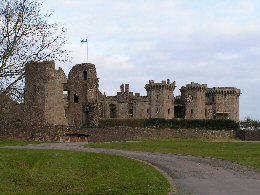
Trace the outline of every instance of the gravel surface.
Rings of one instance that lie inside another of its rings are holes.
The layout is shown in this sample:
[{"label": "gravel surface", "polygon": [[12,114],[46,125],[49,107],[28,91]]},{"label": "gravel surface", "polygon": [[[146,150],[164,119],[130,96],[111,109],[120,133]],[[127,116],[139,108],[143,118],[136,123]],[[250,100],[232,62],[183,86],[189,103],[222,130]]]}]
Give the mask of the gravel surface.
[{"label": "gravel surface", "polygon": [[207,158],[203,158],[190,156],[183,156],[168,154],[141,152],[137,152],[117,150],[100,149],[90,148],[83,148],[83,143],[56,143],[52,144],[43,144],[23,146],[10,146],[4,148],[45,149],[51,149],[72,150],[86,152],[104,153],[109,154],[120,155],[144,161],[156,167],[165,174],[172,186],[172,190],[170,194],[174,194],[177,185],[177,194],[186,195],[186,194],[199,195],[260,195],[260,171],[255,170],[226,161]]}]

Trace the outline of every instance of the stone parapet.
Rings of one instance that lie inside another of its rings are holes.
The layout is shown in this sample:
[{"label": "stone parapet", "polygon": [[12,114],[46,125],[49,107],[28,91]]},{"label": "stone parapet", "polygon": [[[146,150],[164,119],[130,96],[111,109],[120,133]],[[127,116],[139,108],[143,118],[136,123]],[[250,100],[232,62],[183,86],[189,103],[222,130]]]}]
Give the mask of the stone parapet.
[{"label": "stone parapet", "polygon": [[230,94],[232,95],[236,95],[240,96],[241,93],[240,89],[234,88],[236,87],[215,87],[211,88],[208,88],[206,92],[208,94],[221,94],[226,95]]},{"label": "stone parapet", "polygon": [[148,91],[156,89],[162,90],[160,89],[170,90],[174,90],[176,87],[176,83],[175,81],[172,83],[171,84],[169,79],[167,79],[167,83],[164,79],[161,83],[155,83],[154,80],[149,80],[149,84],[147,84],[145,85],[145,89]]},{"label": "stone parapet", "polygon": [[186,84],[185,88],[184,86],[180,89],[181,91],[185,90],[189,90],[196,89],[196,90],[205,91],[207,88],[207,84],[200,84],[192,82],[190,83],[192,84]]}]

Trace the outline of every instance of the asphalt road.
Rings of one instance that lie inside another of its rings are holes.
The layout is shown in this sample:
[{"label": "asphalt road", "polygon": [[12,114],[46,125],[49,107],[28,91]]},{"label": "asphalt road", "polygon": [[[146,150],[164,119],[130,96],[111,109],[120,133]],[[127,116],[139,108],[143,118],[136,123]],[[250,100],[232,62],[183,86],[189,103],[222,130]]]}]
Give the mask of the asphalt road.
[{"label": "asphalt road", "polygon": [[98,149],[88,148],[83,148],[81,143],[56,143],[54,144],[45,144],[22,146],[10,146],[7,148],[42,149],[51,149],[72,150],[86,152],[104,153],[109,154],[120,155],[140,160],[151,164],[161,171],[168,179],[172,187],[172,190],[170,194],[175,194],[177,188],[177,194],[186,195],[186,194],[193,195],[260,195],[260,171],[255,170],[226,161],[189,156],[183,156],[168,154],[141,152],[137,152],[117,150]]}]

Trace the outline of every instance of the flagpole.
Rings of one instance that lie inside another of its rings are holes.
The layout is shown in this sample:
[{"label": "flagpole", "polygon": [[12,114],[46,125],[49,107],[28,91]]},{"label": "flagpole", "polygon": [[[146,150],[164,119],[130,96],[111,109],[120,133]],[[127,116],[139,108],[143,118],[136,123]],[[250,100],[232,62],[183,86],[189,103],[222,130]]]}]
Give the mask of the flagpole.
[{"label": "flagpole", "polygon": [[84,40],[85,39],[81,40],[81,42],[86,43],[87,43],[87,64],[88,62],[88,37]]}]

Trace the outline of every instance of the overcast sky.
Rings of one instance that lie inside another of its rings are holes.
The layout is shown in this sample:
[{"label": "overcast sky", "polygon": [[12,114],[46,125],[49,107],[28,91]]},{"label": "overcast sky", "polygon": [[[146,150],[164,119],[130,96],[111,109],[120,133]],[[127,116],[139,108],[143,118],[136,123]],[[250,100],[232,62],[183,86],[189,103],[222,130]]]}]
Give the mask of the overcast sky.
[{"label": "overcast sky", "polygon": [[144,86],[149,80],[161,81],[168,78],[177,82],[177,87],[174,93],[178,96],[180,87],[191,82],[206,83],[210,87],[239,87],[243,93],[240,97],[241,119],[249,116],[255,119],[260,119],[260,0],[144,0],[44,0],[44,9],[54,12],[52,18],[56,22],[63,23],[67,29],[67,43],[66,48],[71,51],[72,62],[65,64],[56,63],[63,68],[67,74],[73,65],[86,62],[86,44],[79,42],[88,36],[89,50],[89,62],[95,64],[100,82],[100,91],[110,95],[115,95],[121,83],[129,83],[131,91],[147,95]]}]

